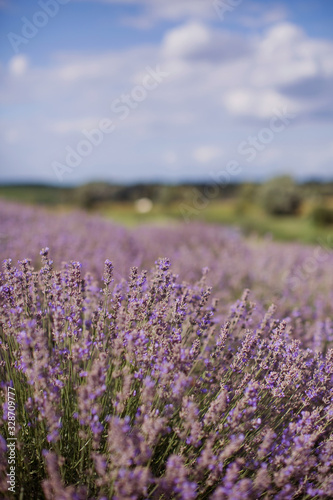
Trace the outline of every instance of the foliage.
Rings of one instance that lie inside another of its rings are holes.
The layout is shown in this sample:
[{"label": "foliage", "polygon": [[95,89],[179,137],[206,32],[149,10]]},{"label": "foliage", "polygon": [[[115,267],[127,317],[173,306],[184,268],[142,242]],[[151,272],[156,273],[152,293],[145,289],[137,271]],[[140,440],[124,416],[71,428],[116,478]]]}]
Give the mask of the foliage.
[{"label": "foliage", "polygon": [[323,226],[332,225],[333,223],[333,209],[322,206],[319,206],[314,209],[313,210],[311,214],[311,218],[314,224],[316,225]]},{"label": "foliage", "polygon": [[301,203],[301,198],[299,190],[290,177],[281,177],[269,181],[262,186],[259,192],[259,196],[262,204],[267,213],[274,215],[291,215],[297,213]]}]

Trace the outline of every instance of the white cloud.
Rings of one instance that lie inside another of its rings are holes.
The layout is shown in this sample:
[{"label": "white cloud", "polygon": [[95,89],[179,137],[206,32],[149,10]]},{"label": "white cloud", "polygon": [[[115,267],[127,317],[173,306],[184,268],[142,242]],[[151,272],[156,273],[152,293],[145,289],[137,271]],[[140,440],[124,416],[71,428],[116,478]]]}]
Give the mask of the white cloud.
[{"label": "white cloud", "polygon": [[196,22],[193,22],[174,29],[168,32],[164,39],[163,46],[163,55],[167,58],[185,58],[195,54],[203,48],[208,46],[211,39],[211,33],[209,29],[200,23]]},{"label": "white cloud", "polygon": [[290,23],[281,23],[268,30],[258,44],[257,51],[254,61],[253,70],[251,74],[251,83],[259,87],[263,86],[282,85],[289,84],[305,78],[309,78],[322,73],[324,68],[333,74],[332,67],[332,42],[324,42],[311,39],[298,27]]},{"label": "white cloud", "polygon": [[302,109],[300,105],[285,97],[273,90],[269,89],[263,91],[261,90],[246,88],[241,88],[228,91],[223,98],[223,103],[225,107],[232,115],[254,117],[260,119],[266,119],[271,117],[276,108],[286,107],[290,113],[298,113]]},{"label": "white cloud", "polygon": [[208,164],[220,157],[222,153],[221,149],[215,146],[209,145],[204,145],[194,149],[193,153],[193,157],[195,161],[201,164]]},{"label": "white cloud", "polygon": [[23,55],[16,55],[9,60],[8,66],[10,74],[17,77],[23,76],[26,72],[28,68],[29,63],[27,57]]},{"label": "white cloud", "polygon": [[243,57],[248,57],[253,51],[254,48],[252,39],[247,40],[236,34],[223,30],[211,28],[208,24],[196,21],[192,21],[176,27],[168,31],[164,37],[162,44],[162,53],[165,58],[173,61],[180,60],[193,63],[193,61],[201,61],[209,63],[234,60]]}]

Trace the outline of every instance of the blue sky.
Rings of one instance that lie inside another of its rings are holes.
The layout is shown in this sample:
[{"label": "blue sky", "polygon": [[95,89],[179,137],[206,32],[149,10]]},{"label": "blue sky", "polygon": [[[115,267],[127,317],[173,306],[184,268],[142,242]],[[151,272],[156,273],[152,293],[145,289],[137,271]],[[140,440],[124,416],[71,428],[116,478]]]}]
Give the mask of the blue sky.
[{"label": "blue sky", "polygon": [[300,179],[312,178],[333,179],[333,3],[329,0],[295,0],[291,2],[236,0],[0,0],[0,75],[0,145],[1,149],[0,182],[40,182],[76,184],[94,180],[105,180],[113,182],[208,180],[218,177],[238,181],[245,179],[261,179],[288,173]]}]

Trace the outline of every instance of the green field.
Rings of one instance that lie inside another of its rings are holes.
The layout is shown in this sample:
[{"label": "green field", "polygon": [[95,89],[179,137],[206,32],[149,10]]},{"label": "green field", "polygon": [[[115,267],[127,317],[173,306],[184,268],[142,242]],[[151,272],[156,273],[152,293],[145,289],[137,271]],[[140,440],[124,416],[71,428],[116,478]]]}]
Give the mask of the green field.
[{"label": "green field", "polygon": [[[319,227],[314,225],[307,214],[297,216],[275,217],[265,214],[261,209],[254,205],[249,205],[243,213],[239,213],[236,201],[214,201],[203,210],[187,219],[240,227],[245,234],[262,236],[271,235],[273,239],[285,241],[298,241],[308,244],[316,244],[322,239],[328,240],[333,249],[333,227]],[[179,205],[175,204],[167,207],[160,205],[155,205],[149,214],[138,214],[133,204],[117,203],[119,204],[104,204],[93,210],[118,223],[130,226],[152,223],[159,224],[176,223],[184,220]]]},{"label": "green field", "polygon": [[[316,196],[310,196],[302,202],[298,215],[278,216],[269,215],[254,199],[248,200],[241,196],[241,188],[235,189],[230,193],[224,193],[224,197],[207,202],[205,207],[201,209],[194,208],[193,201],[187,188],[174,188],[158,187],[159,191],[155,197],[151,211],[144,214],[136,212],[135,198],[140,197],[141,191],[136,188],[125,195],[123,201],[116,198],[95,202],[87,207],[82,201],[82,188],[60,188],[49,186],[0,186],[0,198],[31,204],[45,205],[50,211],[70,210],[80,208],[93,213],[97,213],[118,223],[128,226],[134,226],[140,224],[154,224],[163,225],[171,223],[175,224],[186,221],[199,221],[240,227],[245,235],[270,236],[275,240],[298,241],[308,244],[316,244],[324,240],[333,248],[333,224],[322,226],[314,223],[310,216],[316,202]],[[178,189],[183,197],[179,196],[165,197],[169,190]],[[333,196],[329,193],[325,198],[325,206],[333,207]],[[328,188],[323,184],[322,190]],[[148,186],[141,189],[152,189]]]}]

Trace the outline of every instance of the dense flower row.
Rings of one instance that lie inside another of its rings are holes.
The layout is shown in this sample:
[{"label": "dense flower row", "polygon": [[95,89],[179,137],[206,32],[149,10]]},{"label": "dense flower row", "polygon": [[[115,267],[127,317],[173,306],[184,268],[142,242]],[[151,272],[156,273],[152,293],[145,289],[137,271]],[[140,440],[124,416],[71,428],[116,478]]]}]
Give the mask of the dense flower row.
[{"label": "dense flower row", "polygon": [[206,269],[197,283],[188,286],[172,273],[168,259],[160,259],[149,273],[132,266],[128,280],[116,279],[112,263],[105,260],[102,289],[91,273],[83,271],[79,262],[74,261],[57,268],[49,257],[49,249],[41,250],[42,263],[37,272],[28,260],[21,260],[16,267],[9,258],[4,261],[0,279],[0,356],[1,404],[0,424],[4,431],[0,439],[0,494],[8,498],[6,446],[8,411],[6,397],[8,383],[16,389],[17,482],[23,499],[107,499],[122,500],[147,499],[212,500],[333,498],[333,352],[327,339],[323,353],[305,349],[295,335],[290,318],[278,320],[275,306],[271,306],[259,320],[262,305],[258,310],[248,289],[232,304],[228,315],[211,294]]},{"label": "dense flower row", "polygon": [[150,269],[158,257],[167,256],[171,260],[174,272],[179,274],[181,278],[192,284],[199,279],[204,265],[209,268],[207,279],[212,287],[214,296],[220,299],[219,314],[221,320],[227,314],[230,306],[241,294],[245,288],[249,288],[257,305],[254,316],[257,322],[273,301],[277,305],[277,317],[288,318],[293,327],[294,337],[302,341],[302,346],[317,350],[324,351],[333,339],[332,311],[333,295],[333,251],[328,249],[333,247],[333,238],[318,242],[317,247],[308,247],[293,243],[285,244],[269,241],[258,242],[255,238],[245,239],[234,229],[196,223],[164,227],[142,226],[131,229],[125,229],[99,217],[78,212],[54,214],[39,207],[29,207],[0,200],[0,260],[11,258],[14,262],[29,257],[35,267],[40,266],[38,250],[47,246],[52,248],[52,257],[57,268],[63,263],[78,259],[82,264],[84,273],[89,271],[97,278],[102,277],[104,260],[111,259],[115,267],[115,279],[126,278],[129,267],[136,266],[140,269]]}]

